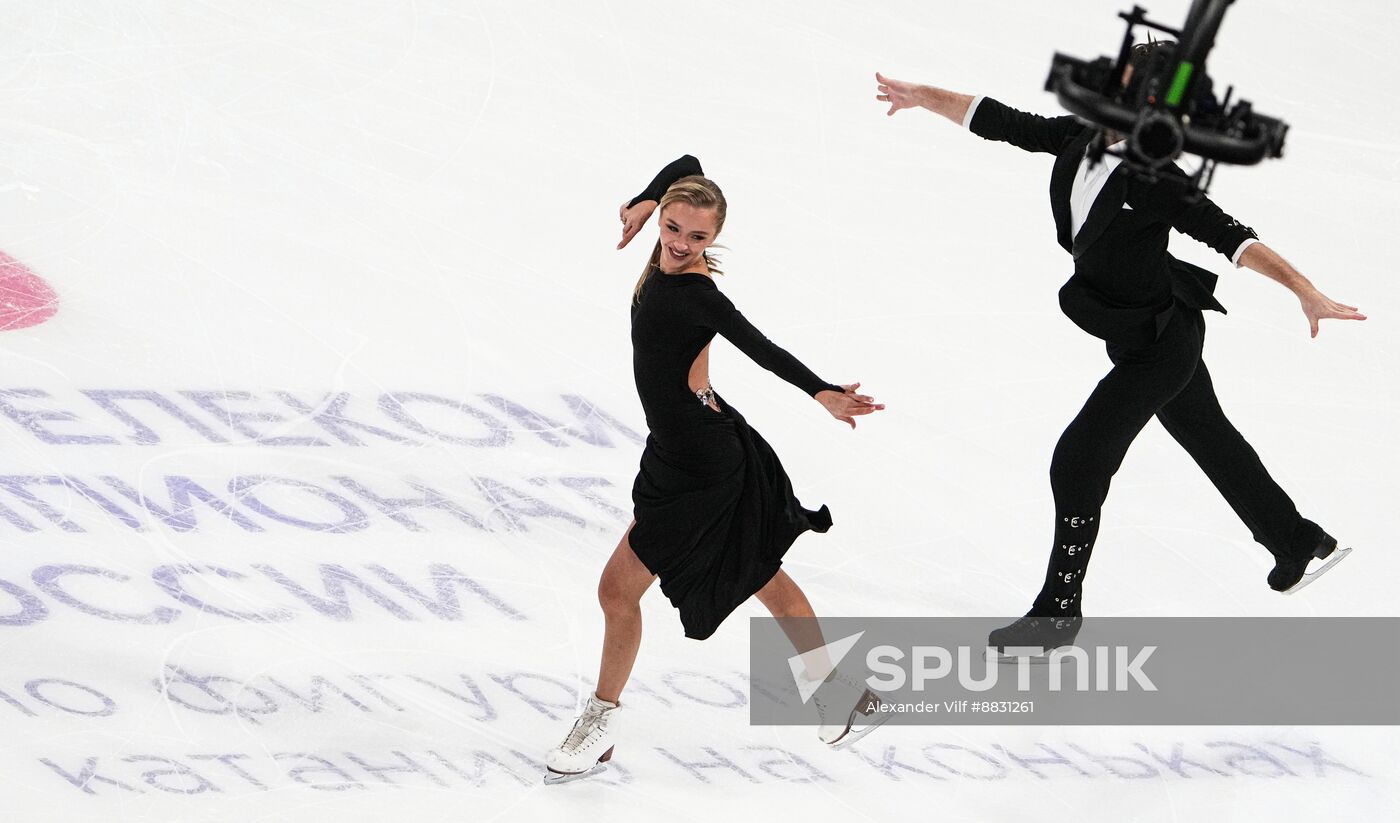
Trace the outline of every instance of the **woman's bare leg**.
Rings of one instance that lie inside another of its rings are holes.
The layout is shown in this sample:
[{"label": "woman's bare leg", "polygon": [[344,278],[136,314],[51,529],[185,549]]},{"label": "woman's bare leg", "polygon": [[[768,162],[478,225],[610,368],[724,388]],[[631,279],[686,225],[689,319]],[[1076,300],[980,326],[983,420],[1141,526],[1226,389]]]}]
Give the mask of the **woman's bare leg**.
[{"label": "woman's bare leg", "polygon": [[605,618],[605,633],[596,694],[600,700],[616,703],[631,673],[640,645],[642,626],[640,599],[655,578],[633,552],[629,540],[630,524],[605,567],[599,582],[598,596]]},{"label": "woman's bare leg", "polygon": [[824,743],[833,746],[846,745],[860,739],[888,720],[890,714],[874,715],[878,705],[870,691],[847,671],[844,675],[832,665],[815,613],[805,595],[793,580],[780,570],[756,595],[775,617],[791,643],[801,655],[809,682],[822,681],[838,683],[835,694],[829,691],[824,703],[813,695],[819,723],[817,735]]},{"label": "woman's bare leg", "polygon": [[776,619],[795,649],[803,656],[809,671],[821,672],[823,677],[830,670],[829,660],[823,650],[811,655],[812,650],[820,650],[825,644],[816,616],[804,593],[786,573],[780,569],[768,583],[755,595]]}]

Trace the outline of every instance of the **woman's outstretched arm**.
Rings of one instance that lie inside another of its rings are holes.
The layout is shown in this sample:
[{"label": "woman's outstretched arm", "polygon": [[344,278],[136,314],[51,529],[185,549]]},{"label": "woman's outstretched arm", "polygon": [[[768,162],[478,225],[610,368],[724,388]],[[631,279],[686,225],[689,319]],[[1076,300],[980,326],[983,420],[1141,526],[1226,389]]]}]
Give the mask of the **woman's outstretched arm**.
[{"label": "woman's outstretched arm", "polygon": [[855,428],[854,417],[883,409],[873,398],[856,392],[860,384],[839,385],[825,382],[789,352],[774,343],[743,316],[728,298],[716,289],[710,289],[694,301],[699,310],[703,324],[721,334],[754,362],[816,399],[834,417]]}]

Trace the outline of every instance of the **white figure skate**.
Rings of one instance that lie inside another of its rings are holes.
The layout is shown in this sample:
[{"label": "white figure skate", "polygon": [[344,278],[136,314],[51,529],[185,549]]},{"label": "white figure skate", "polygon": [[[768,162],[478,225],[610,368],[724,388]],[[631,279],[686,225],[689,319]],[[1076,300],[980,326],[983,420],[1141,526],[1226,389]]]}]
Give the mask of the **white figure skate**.
[{"label": "white figure skate", "polygon": [[882,700],[879,695],[838,669],[810,698],[819,716],[818,738],[833,749],[842,749],[856,742],[890,719],[893,715],[881,708]]},{"label": "white figure skate", "polygon": [[546,755],[547,772],[544,779],[545,785],[553,785],[572,781],[600,773],[606,770],[606,762],[612,757],[617,729],[617,716],[620,705],[599,700],[595,695],[591,695],[568,735],[560,745]]}]

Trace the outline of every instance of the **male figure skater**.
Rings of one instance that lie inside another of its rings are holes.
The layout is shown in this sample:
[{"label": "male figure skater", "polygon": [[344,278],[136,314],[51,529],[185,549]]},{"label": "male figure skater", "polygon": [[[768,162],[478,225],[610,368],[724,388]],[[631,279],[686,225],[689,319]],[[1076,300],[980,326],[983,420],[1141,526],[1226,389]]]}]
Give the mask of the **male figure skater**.
[{"label": "male figure skater", "polygon": [[[1317,524],[1301,516],[1290,498],[1270,476],[1253,449],[1223,415],[1201,354],[1205,326],[1202,310],[1225,311],[1212,295],[1216,276],[1169,256],[1166,245],[1172,228],[1189,235],[1241,265],[1279,282],[1296,294],[1315,338],[1321,319],[1365,320],[1356,308],[1332,301],[1246,227],[1204,197],[1191,201],[1186,184],[1165,179],[1150,183],[1130,174],[1112,154],[1094,163],[1088,150],[1097,130],[1072,116],[1047,118],[1015,110],[995,100],[877,76],[879,101],[890,103],[889,113],[920,106],[955,121],[981,137],[1056,156],[1050,182],[1051,207],[1061,245],[1074,256],[1074,274],[1058,293],[1062,310],[1085,331],[1104,340],[1113,366],[1062,435],[1054,452],[1050,474],[1056,513],[1053,545],[1043,586],[1024,618],[990,633],[989,646],[1053,648],[1073,642],[1082,620],[1082,583],[1101,522],[1100,511],[1113,476],[1134,438],[1154,415],[1192,457],[1276,562],[1267,583],[1278,592],[1292,592],[1313,581],[1348,553]],[[1151,59],[1153,51],[1173,44],[1161,41],[1135,47],[1124,84]],[[1326,563],[1310,572],[1307,564],[1315,559]],[[1130,85],[1124,93],[1130,101],[1136,91]],[[1123,138],[1109,133],[1109,144]]]}]

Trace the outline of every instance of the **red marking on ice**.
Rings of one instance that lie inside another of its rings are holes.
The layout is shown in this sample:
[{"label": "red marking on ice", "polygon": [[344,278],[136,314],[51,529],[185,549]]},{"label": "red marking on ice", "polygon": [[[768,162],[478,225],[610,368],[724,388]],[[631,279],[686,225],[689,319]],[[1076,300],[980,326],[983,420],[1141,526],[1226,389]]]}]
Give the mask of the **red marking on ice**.
[{"label": "red marking on ice", "polygon": [[30,271],[27,267],[0,250],[0,331],[20,329],[37,325],[51,318],[58,310],[58,296],[46,282]]}]

